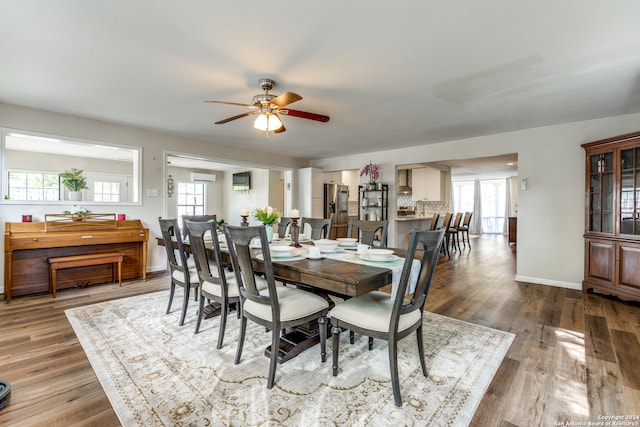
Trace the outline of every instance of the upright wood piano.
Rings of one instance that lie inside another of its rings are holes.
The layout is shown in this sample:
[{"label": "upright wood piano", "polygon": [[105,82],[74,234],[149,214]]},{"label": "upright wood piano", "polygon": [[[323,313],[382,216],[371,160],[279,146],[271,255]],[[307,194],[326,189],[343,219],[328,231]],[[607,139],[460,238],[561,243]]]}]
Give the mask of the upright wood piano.
[{"label": "upright wood piano", "polygon": [[[116,221],[113,214],[95,215],[81,219],[52,214],[45,216],[45,222],[5,223],[5,236],[4,292],[5,298],[8,302],[12,297],[38,293],[45,293],[49,291],[49,257],[55,257],[118,251],[124,255],[122,267],[122,279],[142,278],[146,280],[147,247],[149,236],[149,230],[143,226],[140,220],[130,220]],[[113,278],[112,265],[101,265],[71,268],[59,271],[57,279],[57,290],[84,285],[111,282]]]}]

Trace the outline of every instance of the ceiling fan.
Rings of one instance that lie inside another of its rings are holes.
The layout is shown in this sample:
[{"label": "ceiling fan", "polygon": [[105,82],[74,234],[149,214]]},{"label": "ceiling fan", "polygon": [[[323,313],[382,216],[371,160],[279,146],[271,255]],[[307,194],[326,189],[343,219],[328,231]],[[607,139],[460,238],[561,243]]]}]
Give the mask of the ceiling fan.
[{"label": "ceiling fan", "polygon": [[283,107],[302,99],[301,95],[291,92],[286,92],[278,96],[268,93],[276,85],[273,79],[263,78],[258,81],[260,86],[264,91],[264,93],[253,96],[252,103],[248,104],[220,101],[204,101],[210,103],[216,103],[242,106],[252,108],[253,110],[215,122],[215,124],[224,124],[243,117],[254,115],[258,115],[254,123],[254,128],[267,132],[281,133],[287,131],[279,116],[279,114],[323,122],[327,122],[331,119],[327,116]]}]

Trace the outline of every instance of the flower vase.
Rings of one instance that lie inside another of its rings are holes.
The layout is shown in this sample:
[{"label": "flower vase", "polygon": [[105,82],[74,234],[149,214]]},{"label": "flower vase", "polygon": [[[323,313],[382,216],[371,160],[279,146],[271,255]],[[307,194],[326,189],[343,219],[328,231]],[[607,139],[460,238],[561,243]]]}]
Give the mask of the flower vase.
[{"label": "flower vase", "polygon": [[82,199],[82,195],[81,191],[69,191],[68,195],[68,199],[71,201],[79,201]]},{"label": "flower vase", "polygon": [[265,229],[268,243],[271,243],[273,238],[274,233],[273,226],[269,224],[265,224]]},{"label": "flower vase", "polygon": [[375,182],[371,182],[367,185],[369,186],[369,190],[376,190],[377,188],[377,184]]}]

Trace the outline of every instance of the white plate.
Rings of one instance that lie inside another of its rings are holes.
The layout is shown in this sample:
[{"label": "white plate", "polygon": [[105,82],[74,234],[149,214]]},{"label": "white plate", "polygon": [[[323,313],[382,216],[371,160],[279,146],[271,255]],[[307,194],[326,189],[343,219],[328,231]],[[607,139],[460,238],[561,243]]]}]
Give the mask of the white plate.
[{"label": "white plate", "polygon": [[271,258],[275,258],[279,259],[284,258],[290,258],[296,256],[293,252],[292,252],[285,254],[275,252],[271,252]]},{"label": "white plate", "polygon": [[312,257],[308,255],[305,257],[310,260],[320,260],[324,258],[323,256],[316,257]]},{"label": "white plate", "polygon": [[[285,261],[291,261],[303,259],[303,257],[299,255],[291,255],[293,256],[283,257],[272,257],[272,261],[282,262]],[[256,254],[256,259],[260,260],[264,260],[264,259],[262,254],[258,254],[257,256]]]},{"label": "white plate", "polygon": [[356,249],[358,245],[357,243],[355,244],[346,243],[342,244],[342,243],[338,245],[340,248],[347,249]]},{"label": "white plate", "polygon": [[396,255],[392,255],[388,257],[390,258],[384,259],[375,259],[371,258],[371,256],[367,254],[360,254],[359,257],[364,260],[366,261],[373,262],[389,262],[398,260],[400,257]]},{"label": "white plate", "polygon": [[[312,241],[311,239],[305,239],[299,238],[298,241],[298,243],[308,243]],[[281,240],[286,241],[291,242],[291,241],[290,237],[287,237]]]}]

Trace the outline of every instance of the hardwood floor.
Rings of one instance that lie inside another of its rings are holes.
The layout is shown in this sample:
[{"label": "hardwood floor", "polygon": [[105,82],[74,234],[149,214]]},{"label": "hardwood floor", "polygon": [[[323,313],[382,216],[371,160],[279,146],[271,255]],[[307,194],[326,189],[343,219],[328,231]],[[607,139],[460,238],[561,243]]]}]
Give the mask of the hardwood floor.
[{"label": "hardwood floor", "polygon": [[[471,422],[475,426],[523,426],[597,422],[604,416],[640,416],[640,314],[640,304],[622,302],[616,299],[553,287],[515,282],[515,246],[509,246],[505,237],[486,235],[472,239],[473,248],[459,253],[453,252],[450,259],[441,256],[427,302],[426,310],[474,323],[512,332],[517,336]],[[121,288],[111,284],[59,292],[55,300],[49,295],[15,298],[8,304],[0,304],[0,379],[12,383],[12,395],[10,404],[0,411],[0,425],[23,426],[115,426],[119,423],[64,313],[67,308],[166,289],[168,278],[162,275],[151,275],[147,281],[126,281]]]}]

